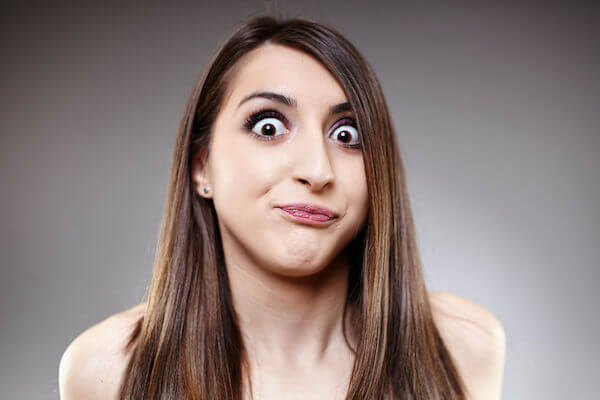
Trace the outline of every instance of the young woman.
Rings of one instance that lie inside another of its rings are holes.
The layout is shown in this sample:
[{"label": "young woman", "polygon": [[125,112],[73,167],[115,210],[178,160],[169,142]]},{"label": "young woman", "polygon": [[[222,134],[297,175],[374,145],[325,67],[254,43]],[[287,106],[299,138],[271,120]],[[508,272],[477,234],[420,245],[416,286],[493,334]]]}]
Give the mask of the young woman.
[{"label": "young woman", "polygon": [[168,193],[151,286],[145,303],[114,315],[85,331],[70,344],[60,361],[59,380],[61,399],[460,399],[483,400],[500,399],[505,349],[504,331],[498,319],[482,306],[447,292],[428,293],[424,284],[402,161],[386,102],[375,74],[354,46],[331,27],[306,19],[277,20],[271,17],[255,17],[242,24],[219,50],[190,95],[176,141]]}]

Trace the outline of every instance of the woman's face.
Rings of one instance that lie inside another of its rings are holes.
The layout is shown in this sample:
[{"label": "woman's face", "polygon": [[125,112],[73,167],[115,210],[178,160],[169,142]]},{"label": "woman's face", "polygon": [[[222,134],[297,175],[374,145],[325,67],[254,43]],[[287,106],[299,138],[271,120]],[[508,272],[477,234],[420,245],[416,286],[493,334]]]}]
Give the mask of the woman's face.
[{"label": "woman's face", "polygon": [[[368,201],[362,149],[350,146],[361,143],[351,111],[343,107],[330,114],[332,107],[348,101],[342,88],[324,66],[306,53],[282,45],[266,44],[248,53],[236,62],[222,108],[215,122],[208,160],[204,169],[198,164],[194,164],[193,177],[200,195],[204,186],[210,186],[224,247],[226,262],[249,263],[275,274],[291,277],[307,276],[318,272],[331,263],[362,228],[367,215]],[[339,215],[331,221],[317,226],[295,220],[278,207],[293,203],[310,203],[326,207]],[[275,97],[247,96],[266,91],[289,98],[293,104],[284,104]]]}]

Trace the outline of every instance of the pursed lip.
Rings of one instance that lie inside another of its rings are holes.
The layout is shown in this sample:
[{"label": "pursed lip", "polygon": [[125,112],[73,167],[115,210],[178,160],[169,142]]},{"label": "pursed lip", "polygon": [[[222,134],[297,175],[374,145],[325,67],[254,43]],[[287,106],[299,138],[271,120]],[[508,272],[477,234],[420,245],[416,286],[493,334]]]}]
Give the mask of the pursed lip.
[{"label": "pursed lip", "polygon": [[332,219],[338,217],[338,214],[326,207],[314,204],[308,203],[295,203],[291,204],[288,204],[280,206],[277,206],[277,208],[281,208],[285,210],[302,210],[302,211],[314,214],[320,214],[325,215]]}]

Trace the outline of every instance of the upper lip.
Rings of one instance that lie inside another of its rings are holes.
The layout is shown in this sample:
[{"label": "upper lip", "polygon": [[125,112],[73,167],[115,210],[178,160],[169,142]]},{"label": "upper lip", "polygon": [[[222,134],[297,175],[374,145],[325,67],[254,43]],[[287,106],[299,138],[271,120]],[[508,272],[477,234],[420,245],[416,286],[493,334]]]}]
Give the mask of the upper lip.
[{"label": "upper lip", "polygon": [[331,218],[339,217],[337,213],[331,210],[326,207],[314,204],[308,203],[292,203],[294,204],[289,204],[278,206],[279,208],[286,209],[291,209],[300,210],[311,213],[316,214],[322,214],[327,216]]}]

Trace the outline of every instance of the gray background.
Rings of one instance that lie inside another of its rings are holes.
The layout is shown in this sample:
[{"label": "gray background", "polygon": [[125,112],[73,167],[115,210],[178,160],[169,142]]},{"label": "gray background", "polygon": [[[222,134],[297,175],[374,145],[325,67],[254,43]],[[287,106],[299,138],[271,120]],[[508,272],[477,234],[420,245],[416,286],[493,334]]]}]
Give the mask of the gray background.
[{"label": "gray background", "polygon": [[[307,16],[333,25],[354,41],[377,72],[391,109],[406,165],[428,288],[452,291],[486,306],[501,319],[509,338],[502,399],[597,399],[600,317],[598,295],[598,248],[600,233],[600,175],[598,9],[576,4],[509,2],[481,3],[417,2],[383,3],[357,1],[280,3],[286,16]],[[0,29],[2,34],[0,172],[2,193],[0,247],[0,397],[14,399],[57,399],[57,364],[66,345],[85,328],[141,300],[149,280],[177,125],[192,84],[214,50],[239,21],[266,8],[262,1],[171,3],[82,2],[37,4],[22,2],[2,5]]]}]

